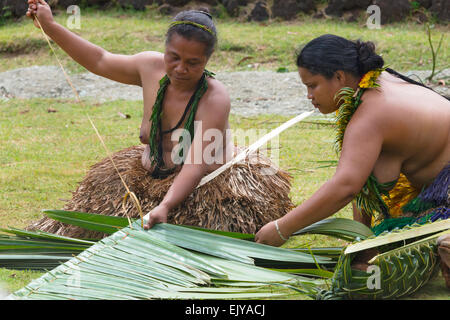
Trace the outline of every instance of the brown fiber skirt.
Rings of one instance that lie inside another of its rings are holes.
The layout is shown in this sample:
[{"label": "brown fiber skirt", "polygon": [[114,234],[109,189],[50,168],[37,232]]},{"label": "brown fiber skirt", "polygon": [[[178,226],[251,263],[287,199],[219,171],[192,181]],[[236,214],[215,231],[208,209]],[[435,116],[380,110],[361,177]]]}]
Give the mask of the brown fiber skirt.
[{"label": "brown fiber skirt", "polygon": [[[217,177],[197,189],[180,205],[169,212],[168,223],[203,227],[209,229],[248,233],[254,233],[267,223],[284,215],[295,207],[289,197],[291,176],[287,173],[278,169],[272,175],[263,174],[270,166],[275,167],[269,159],[260,155],[254,155],[251,159],[235,164]],[[94,213],[113,216],[129,216],[133,218],[139,218],[139,213],[132,201],[128,201],[124,210],[122,203],[126,190],[108,157],[91,167],[87,174],[73,194],[72,199],[65,204],[64,210]],[[154,179],[142,166],[140,159],[145,146],[134,146],[114,153],[112,157],[121,175],[131,191],[135,193],[141,204],[144,215],[160,203],[174,180],[176,174],[171,175],[164,179]],[[31,230],[39,230],[65,236],[80,238],[100,239],[107,235],[98,232],[90,231],[76,226],[68,225],[45,217],[27,227]]]}]

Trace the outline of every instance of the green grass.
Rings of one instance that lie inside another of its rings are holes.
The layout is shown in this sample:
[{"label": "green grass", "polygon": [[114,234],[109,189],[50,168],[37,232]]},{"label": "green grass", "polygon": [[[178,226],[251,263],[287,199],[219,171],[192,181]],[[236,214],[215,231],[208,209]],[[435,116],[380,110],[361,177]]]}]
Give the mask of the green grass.
[{"label": "green grass", "polygon": [[[86,117],[86,111],[90,115],[111,152],[139,143],[138,135],[142,112],[141,102],[117,101],[100,104],[87,103],[85,108],[69,100],[13,99],[6,102],[0,100],[0,193],[0,227],[11,226],[24,229],[31,221],[41,218],[41,209],[60,209],[91,166],[107,156]],[[295,71],[294,52],[298,46],[323,33],[334,33],[351,38],[359,38],[375,41],[388,64],[398,70],[431,69],[431,60],[423,26],[412,23],[386,26],[379,30],[368,30],[359,24],[339,23],[332,21],[315,20],[305,17],[300,23],[276,22],[263,25],[255,23],[237,23],[229,19],[221,19],[217,21],[220,34],[220,40],[217,52],[212,56],[209,66],[209,70],[220,71],[253,70],[247,64],[259,63],[259,70],[277,70],[280,66]],[[332,161],[337,159],[333,149],[333,131],[331,126],[312,123],[300,123],[280,135],[280,158],[279,165],[293,175],[291,197],[294,203],[299,204],[313,194],[335,172],[333,167],[320,168],[320,161]],[[113,52],[131,54],[145,50],[163,50],[164,33],[168,23],[168,18],[159,16],[153,11],[131,14],[124,11],[113,10],[104,12],[85,10],[82,14],[82,29],[77,31],[83,37]],[[34,65],[57,65],[40,33],[28,19],[0,27],[0,72],[16,68]],[[271,115],[246,118],[232,115],[230,121],[232,129],[272,129],[289,118]],[[0,269],[0,287],[4,287],[10,292],[17,290],[43,273]],[[311,235],[292,238],[285,246],[330,246],[343,244],[339,241],[325,236]],[[443,299],[448,297],[443,288],[443,280],[441,276],[411,298],[424,299]],[[58,54],[66,68],[72,72],[85,71],[58,50]],[[447,42],[443,42],[439,61],[448,61],[449,52]],[[348,206],[335,215],[339,217],[351,218],[351,210]],[[59,22],[65,24],[66,16],[62,13],[56,17]],[[118,116],[119,111],[132,117],[126,120]],[[448,32],[448,28],[438,27],[435,33]],[[48,108],[57,109],[55,113],[48,113]],[[247,56],[247,62],[239,64]]]},{"label": "green grass", "polygon": [[[347,23],[334,20],[317,20],[305,15],[295,22],[283,22],[276,20],[262,24],[251,22],[242,23],[226,18],[215,19],[219,34],[218,48],[211,58],[208,68],[218,71],[255,70],[276,70],[281,67],[286,67],[295,72],[295,51],[301,45],[324,33],[333,33],[347,38],[369,40],[376,42],[378,52],[382,54],[389,66],[400,71],[432,68],[431,53],[427,39],[425,27],[412,21],[384,26],[379,30],[371,30],[366,27],[362,17],[359,22]],[[165,31],[169,23],[169,17],[159,15],[155,9],[144,12],[134,12],[119,10],[100,11],[93,9],[81,9],[81,30],[73,30],[84,38],[112,52],[126,54],[132,54],[147,50],[163,51]],[[30,20],[24,18],[18,22],[0,26],[0,72],[11,69],[33,65],[56,65],[55,59],[49,53],[49,48],[40,31],[36,29]],[[438,59],[438,71],[446,66],[450,53],[448,42],[445,38]],[[442,25],[435,27],[432,34],[436,46],[440,35],[449,31],[449,26]],[[85,70],[69,59],[64,59],[64,66],[73,72],[80,72]],[[54,17],[62,26],[67,24],[68,15],[60,10]],[[65,55],[60,50],[58,55]]]}]

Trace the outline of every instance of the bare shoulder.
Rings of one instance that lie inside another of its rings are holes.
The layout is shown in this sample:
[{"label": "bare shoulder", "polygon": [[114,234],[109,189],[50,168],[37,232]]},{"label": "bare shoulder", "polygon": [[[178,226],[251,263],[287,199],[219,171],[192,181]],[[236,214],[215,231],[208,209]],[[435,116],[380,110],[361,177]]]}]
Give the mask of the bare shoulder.
[{"label": "bare shoulder", "polygon": [[216,79],[212,78],[208,78],[208,89],[203,98],[202,104],[204,108],[208,110],[208,114],[213,114],[217,117],[225,117],[227,118],[231,108],[231,104],[229,94],[224,84]]},{"label": "bare shoulder", "polygon": [[353,126],[359,125],[369,127],[378,127],[381,125],[386,124],[386,122],[389,118],[389,111],[392,106],[392,101],[387,94],[378,88],[374,89],[366,90],[362,97],[362,101],[354,115],[350,124]]},{"label": "bare shoulder", "polygon": [[159,52],[151,51],[144,51],[133,56],[138,67],[140,71],[145,70],[152,69],[150,70],[159,69],[163,69],[164,67],[164,54]]}]

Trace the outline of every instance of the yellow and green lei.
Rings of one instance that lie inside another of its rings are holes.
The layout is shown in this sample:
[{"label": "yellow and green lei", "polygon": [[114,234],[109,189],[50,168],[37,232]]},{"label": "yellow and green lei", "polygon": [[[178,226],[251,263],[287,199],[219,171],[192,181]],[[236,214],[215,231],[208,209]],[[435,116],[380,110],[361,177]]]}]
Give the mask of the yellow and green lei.
[{"label": "yellow and green lei", "polygon": [[[362,96],[367,89],[376,88],[380,86],[377,82],[379,75],[387,68],[382,68],[370,71],[362,77],[356,90],[348,87],[343,88],[336,94],[335,99],[340,106],[336,114],[336,129],[335,148],[337,153],[340,154],[342,147],[345,131],[353,115],[362,102]],[[388,194],[389,190],[395,185],[396,181],[380,185],[374,175],[370,175],[364,186],[355,199],[357,207],[372,215],[374,212],[378,212],[382,213],[386,212],[387,206],[385,206],[382,196]]]}]

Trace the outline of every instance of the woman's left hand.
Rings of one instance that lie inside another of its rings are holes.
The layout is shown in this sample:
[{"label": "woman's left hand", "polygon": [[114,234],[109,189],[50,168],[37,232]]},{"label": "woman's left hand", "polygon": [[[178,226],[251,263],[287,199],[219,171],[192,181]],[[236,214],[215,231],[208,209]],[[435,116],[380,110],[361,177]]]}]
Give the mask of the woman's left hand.
[{"label": "woman's left hand", "polygon": [[166,206],[162,205],[158,205],[158,206],[151,210],[148,215],[149,217],[148,222],[144,225],[144,229],[147,230],[153,227],[155,224],[160,223],[166,223],[167,221],[167,217],[169,210]]},{"label": "woman's left hand", "polygon": [[255,242],[263,244],[271,245],[272,246],[280,246],[286,242],[280,237],[280,236],[277,231],[275,224],[275,221],[272,221],[264,226],[256,233],[255,238]]}]

